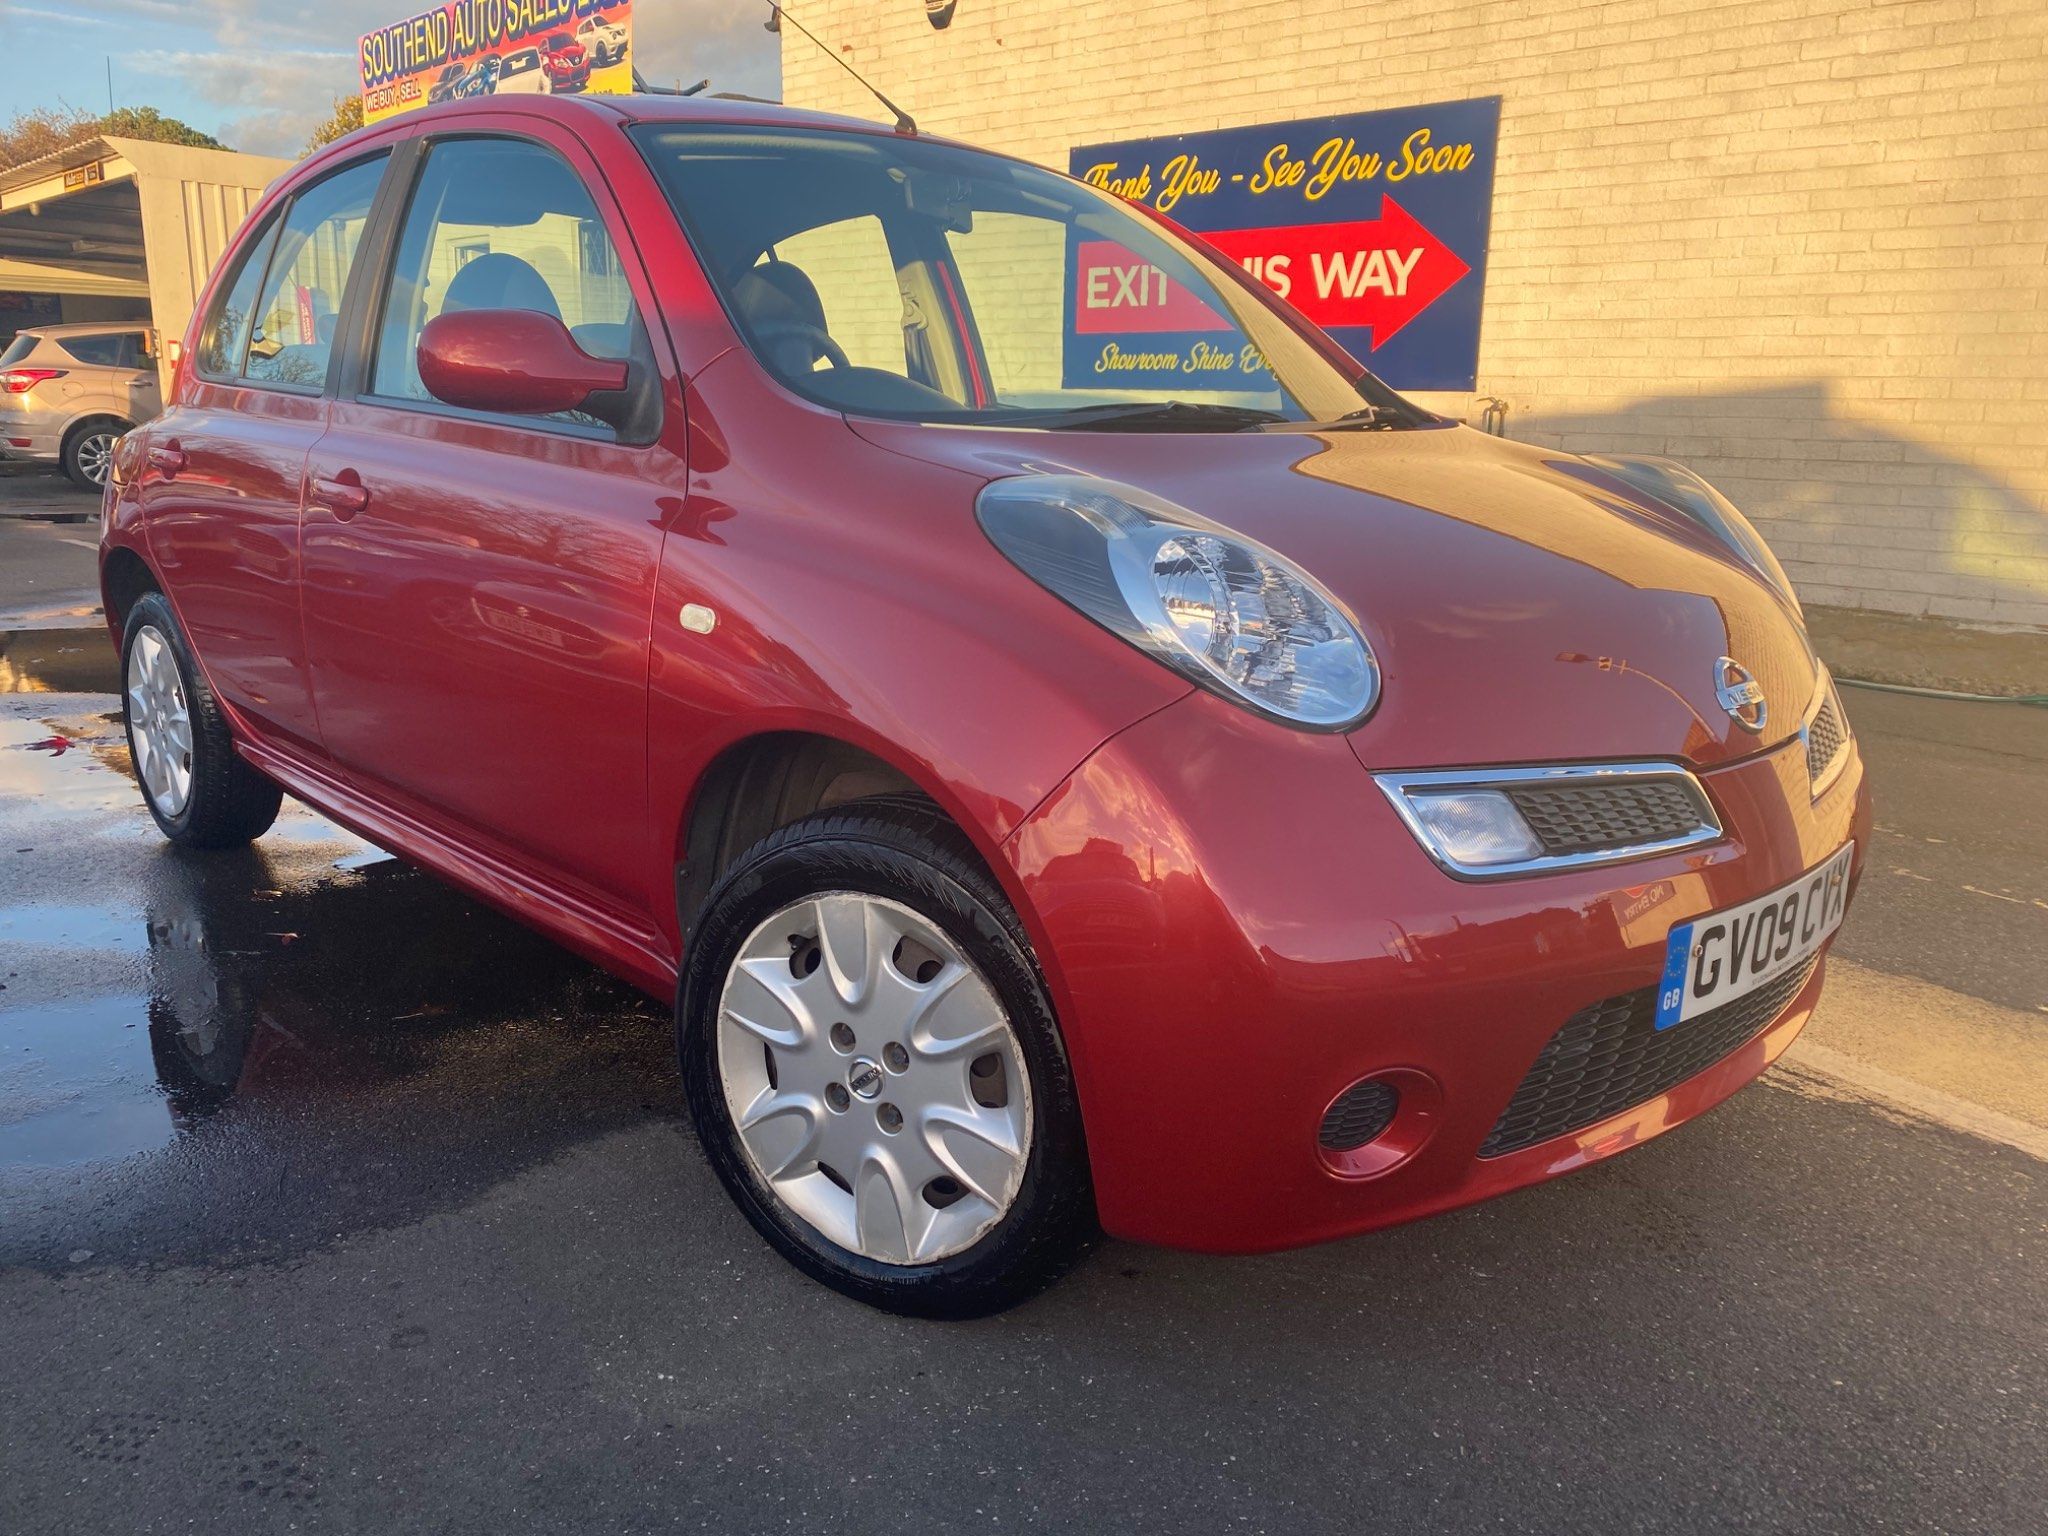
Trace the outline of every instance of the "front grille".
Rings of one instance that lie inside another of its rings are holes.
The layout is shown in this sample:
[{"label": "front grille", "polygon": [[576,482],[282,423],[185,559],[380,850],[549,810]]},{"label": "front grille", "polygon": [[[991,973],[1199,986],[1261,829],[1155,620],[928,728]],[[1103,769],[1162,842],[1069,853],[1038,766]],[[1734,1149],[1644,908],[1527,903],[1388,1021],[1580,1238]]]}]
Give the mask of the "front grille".
[{"label": "front grille", "polygon": [[1480,1149],[1481,1157],[1497,1157],[1587,1127],[1660,1095],[1729,1055],[1775,1021],[1805,984],[1816,962],[1810,962],[1740,998],[1661,1032],[1655,1028],[1655,988],[1617,996],[1578,1012],[1548,1041]]},{"label": "front grille", "polygon": [[1352,1086],[1336,1099],[1324,1116],[1319,1133],[1319,1144],[1329,1151],[1352,1151],[1381,1135],[1393,1121],[1399,1098],[1397,1090],[1384,1081],[1363,1081]]},{"label": "front grille", "polygon": [[1541,844],[1545,855],[1553,857],[1682,840],[1697,832],[1711,818],[1692,785],[1680,779],[1517,786],[1505,791]]},{"label": "front grille", "polygon": [[1810,781],[1818,787],[1846,744],[1846,736],[1831,696],[1826,698],[1806,729],[1806,752]]}]

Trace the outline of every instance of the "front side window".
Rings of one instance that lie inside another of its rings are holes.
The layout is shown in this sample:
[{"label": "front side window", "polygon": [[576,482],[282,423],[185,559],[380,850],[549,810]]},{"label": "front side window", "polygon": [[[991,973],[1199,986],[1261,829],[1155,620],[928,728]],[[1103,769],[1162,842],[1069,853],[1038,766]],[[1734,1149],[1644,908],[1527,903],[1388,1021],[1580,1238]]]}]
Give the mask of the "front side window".
[{"label": "front side window", "polygon": [[[628,359],[636,349],[639,323],[628,283],[593,200],[577,173],[554,152],[525,140],[460,138],[435,144],[428,154],[399,238],[393,273],[382,314],[370,393],[388,399],[424,401],[430,397],[419,376],[416,347],[424,325],[445,312],[493,309],[531,310],[560,319],[586,354],[604,359]],[[550,419],[585,426],[599,425],[584,413],[568,412]]]},{"label": "front side window", "polygon": [[[252,313],[242,373],[250,381],[316,389],[324,387],[347,280],[385,164],[380,156],[348,167],[296,195],[282,223]],[[230,292],[226,307],[234,305],[235,293]]]},{"label": "front side window", "polygon": [[243,245],[233,277],[225,284],[200,333],[194,361],[198,374],[225,381],[239,374],[254,317],[256,295],[264,277],[279,221],[274,214],[265,226]]},{"label": "front side window", "polygon": [[1350,371],[1240,282],[1211,250],[1159,226],[1108,194],[1024,162],[904,136],[758,126],[645,124],[634,132],[743,337],[769,370],[800,394],[850,412],[921,420],[1140,430],[1232,429],[1348,418],[1402,426],[1430,419],[1368,375]]}]

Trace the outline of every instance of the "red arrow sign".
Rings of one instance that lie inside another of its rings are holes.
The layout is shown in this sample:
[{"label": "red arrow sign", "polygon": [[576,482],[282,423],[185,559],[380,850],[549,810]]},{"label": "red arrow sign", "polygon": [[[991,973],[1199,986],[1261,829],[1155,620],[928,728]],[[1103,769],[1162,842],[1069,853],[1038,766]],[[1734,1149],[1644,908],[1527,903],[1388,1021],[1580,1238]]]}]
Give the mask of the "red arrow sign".
[{"label": "red arrow sign", "polygon": [[1323,328],[1370,328],[1375,351],[1468,273],[1470,267],[1390,197],[1383,194],[1380,217],[1372,220],[1205,233],[1200,237],[1246,268]]}]

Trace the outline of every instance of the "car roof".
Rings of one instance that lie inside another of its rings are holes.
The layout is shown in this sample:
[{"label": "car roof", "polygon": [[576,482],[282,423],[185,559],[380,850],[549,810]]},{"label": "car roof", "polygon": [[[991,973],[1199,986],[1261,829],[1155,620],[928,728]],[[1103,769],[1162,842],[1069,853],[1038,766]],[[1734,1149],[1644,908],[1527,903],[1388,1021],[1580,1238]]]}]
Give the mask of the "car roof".
[{"label": "car roof", "polygon": [[17,335],[31,335],[53,339],[104,334],[122,334],[149,330],[150,322],[144,320],[110,321],[37,324],[22,327]]},{"label": "car roof", "polygon": [[[420,107],[343,137],[288,172],[291,181],[303,181],[306,169],[350,153],[360,134],[367,138],[400,122],[409,127],[453,128],[470,116],[516,114],[588,126],[595,122],[696,123],[742,126],[783,126],[824,128],[887,135],[895,130],[873,120],[784,106],[779,103],[738,96],[683,96],[660,94],[580,94],[507,98],[484,97]],[[935,142],[958,142],[922,133],[918,137]]]}]

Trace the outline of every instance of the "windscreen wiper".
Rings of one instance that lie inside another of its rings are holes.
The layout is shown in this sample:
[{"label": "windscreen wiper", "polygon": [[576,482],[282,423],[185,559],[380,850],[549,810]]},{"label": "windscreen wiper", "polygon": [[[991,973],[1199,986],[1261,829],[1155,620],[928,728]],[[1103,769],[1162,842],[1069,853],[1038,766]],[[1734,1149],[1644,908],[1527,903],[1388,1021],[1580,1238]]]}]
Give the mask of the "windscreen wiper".
[{"label": "windscreen wiper", "polygon": [[1214,403],[1167,400],[1112,402],[1063,410],[1033,410],[1023,417],[1033,425],[1074,430],[1207,431],[1235,431],[1250,430],[1287,420],[1282,414],[1268,410]]},{"label": "windscreen wiper", "polygon": [[1347,412],[1329,422],[1317,424],[1325,428],[1342,428],[1358,430],[1395,430],[1417,426],[1421,420],[1413,410],[1390,406],[1369,404]]}]

